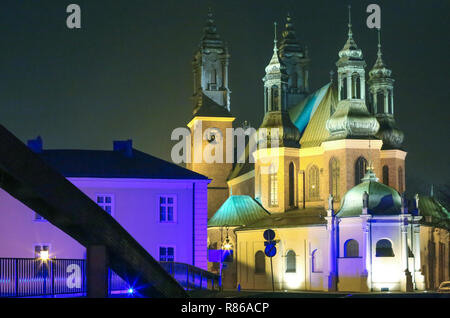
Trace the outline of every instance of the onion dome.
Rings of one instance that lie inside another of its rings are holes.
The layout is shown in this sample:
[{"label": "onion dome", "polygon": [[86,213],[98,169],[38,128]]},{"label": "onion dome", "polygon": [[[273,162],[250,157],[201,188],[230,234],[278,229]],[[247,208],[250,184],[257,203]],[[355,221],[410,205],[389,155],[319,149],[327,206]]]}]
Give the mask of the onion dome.
[{"label": "onion dome", "polygon": [[398,215],[402,213],[401,211],[402,199],[399,193],[393,188],[379,182],[375,174],[371,168],[369,168],[361,183],[350,189],[344,196],[341,202],[341,207],[336,216],[341,218],[350,217],[357,217],[361,215],[363,210],[364,204],[363,200],[366,192],[368,195],[368,204],[367,213],[374,216],[389,215]]},{"label": "onion dome", "polygon": [[376,135],[376,137],[382,140],[383,144],[382,148],[383,150],[392,149],[400,149],[402,145],[404,138],[404,133],[399,129],[397,127],[393,114],[378,114],[377,119],[380,125],[380,127]]},{"label": "onion dome", "polygon": [[[375,63],[373,67],[369,73],[369,78],[372,79],[379,78],[383,78],[385,79],[390,78],[392,71],[386,67],[382,58],[381,45],[380,34],[380,30],[378,30],[378,45],[377,58]],[[393,83],[393,78],[392,81]]]},{"label": "onion dome", "polygon": [[201,48],[216,48],[221,50],[219,51],[221,51],[225,50],[225,46],[223,41],[221,40],[220,36],[217,32],[216,24],[215,23],[211,9],[209,9],[207,20],[206,24],[204,28],[204,33],[201,40],[200,45]]},{"label": "onion dome", "polygon": [[327,120],[326,127],[330,134],[329,140],[343,139],[348,138],[350,139],[355,138],[363,138],[369,136],[375,136],[378,131],[380,126],[379,123],[375,117],[369,113],[363,100],[351,99],[347,99],[345,100],[341,100],[338,105],[336,110],[331,117]]}]

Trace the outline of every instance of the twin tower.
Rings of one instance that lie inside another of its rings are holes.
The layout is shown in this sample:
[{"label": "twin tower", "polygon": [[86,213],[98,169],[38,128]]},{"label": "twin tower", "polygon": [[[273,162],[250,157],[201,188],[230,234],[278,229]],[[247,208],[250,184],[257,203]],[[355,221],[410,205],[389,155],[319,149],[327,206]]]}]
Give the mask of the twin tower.
[{"label": "twin tower", "polygon": [[[211,12],[210,11],[201,41],[192,61],[193,69],[193,116],[188,124],[192,137],[201,130],[202,137],[208,128],[209,135],[200,139],[191,138],[191,159],[186,168],[207,176],[212,180],[208,188],[208,214],[209,218],[214,214],[230,194],[227,181],[234,177],[232,171],[237,169],[234,163],[226,162],[224,150],[222,163],[195,162],[194,157],[196,152],[203,151],[208,144],[220,142],[225,146],[229,143],[225,131],[233,126],[234,118],[230,111],[229,62],[230,57],[226,43],[220,38]],[[339,53],[339,59],[336,64],[338,71],[337,91],[338,103],[326,123],[330,141],[342,139],[367,139],[372,137],[383,140],[383,149],[399,149],[403,140],[403,133],[397,129],[394,121],[393,88],[394,80],[390,77],[391,71],[385,66],[381,57],[381,45],[379,40],[377,61],[369,74],[369,95],[366,102],[365,64],[362,53],[353,39],[349,14],[348,38],[343,48]],[[265,69],[264,84],[264,108],[265,116],[261,128],[280,128],[278,146],[291,149],[300,148],[301,131],[291,122],[289,111],[308,97],[310,93],[309,80],[309,67],[310,61],[307,48],[299,44],[290,15],[288,13],[281,38],[278,44],[276,26],[272,58]],[[258,191],[249,189],[248,193],[258,197]],[[253,166],[247,169],[256,170]]]}]

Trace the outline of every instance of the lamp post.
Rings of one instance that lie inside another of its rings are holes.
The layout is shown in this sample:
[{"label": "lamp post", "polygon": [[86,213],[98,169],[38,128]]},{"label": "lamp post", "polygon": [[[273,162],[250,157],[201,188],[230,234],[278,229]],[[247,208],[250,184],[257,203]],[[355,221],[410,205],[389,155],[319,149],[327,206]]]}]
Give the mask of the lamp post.
[{"label": "lamp post", "polygon": [[228,226],[226,226],[226,235],[225,242],[224,240],[221,247],[220,272],[220,285],[223,290],[223,264],[229,262],[225,262],[226,259],[230,253],[232,253],[233,248],[233,244],[230,241],[230,239],[228,233]]}]

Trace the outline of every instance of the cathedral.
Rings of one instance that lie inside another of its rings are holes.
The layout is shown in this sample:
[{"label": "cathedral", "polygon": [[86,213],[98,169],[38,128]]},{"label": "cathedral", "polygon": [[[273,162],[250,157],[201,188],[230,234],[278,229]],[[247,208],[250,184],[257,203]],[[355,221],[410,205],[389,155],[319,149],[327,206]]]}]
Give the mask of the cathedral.
[{"label": "cathedral", "polygon": [[[275,28],[273,51],[262,80],[264,89],[263,121],[255,134],[257,146],[254,150],[248,143],[240,161],[230,162],[225,159],[215,162],[189,160],[188,168],[211,179],[208,189],[208,269],[222,274],[224,288],[250,290],[307,290],[330,291],[409,291],[435,288],[440,281],[449,279],[449,243],[450,213],[432,196],[417,195],[409,201],[405,196],[405,161],[407,153],[402,146],[404,134],[396,125],[394,113],[394,79],[383,59],[380,33],[378,29],[377,57],[366,76],[366,61],[354,38],[349,10],[347,38],[336,63],[336,76],[331,72],[330,81],[314,91],[309,85],[310,55],[297,38],[292,18],[288,13],[280,39]],[[192,135],[201,134],[204,138],[190,140],[192,158],[209,144],[219,141],[226,145],[234,142],[225,131],[233,126],[233,120],[228,73],[230,55],[225,43],[218,34],[213,16],[210,11],[200,44],[192,61],[194,78],[193,115],[188,125]],[[265,240],[262,233],[271,228],[275,233],[276,254],[270,258],[265,255]],[[268,131],[263,143],[259,131]]]}]

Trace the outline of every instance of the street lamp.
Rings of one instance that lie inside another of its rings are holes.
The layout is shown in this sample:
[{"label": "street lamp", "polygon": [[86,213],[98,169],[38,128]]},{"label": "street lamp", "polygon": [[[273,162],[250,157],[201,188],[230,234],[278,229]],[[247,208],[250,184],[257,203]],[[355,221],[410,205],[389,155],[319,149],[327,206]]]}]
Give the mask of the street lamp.
[{"label": "street lamp", "polygon": [[45,262],[45,261],[49,260],[49,254],[48,250],[41,250],[39,256],[41,260]]}]

